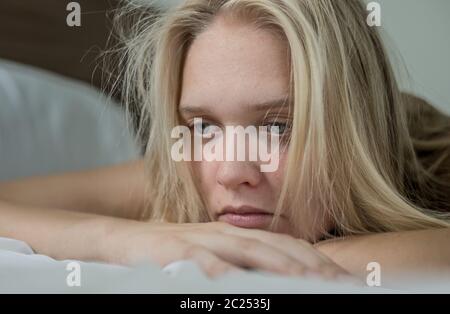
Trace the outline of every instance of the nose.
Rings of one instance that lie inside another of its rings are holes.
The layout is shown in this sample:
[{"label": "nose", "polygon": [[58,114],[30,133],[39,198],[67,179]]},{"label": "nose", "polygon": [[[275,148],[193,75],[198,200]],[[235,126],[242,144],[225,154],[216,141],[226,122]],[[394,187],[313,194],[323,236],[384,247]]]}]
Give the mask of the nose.
[{"label": "nose", "polygon": [[217,172],[217,180],[218,184],[222,185],[227,189],[235,189],[243,185],[251,186],[252,187],[256,186],[260,183],[262,176],[260,168],[257,163],[245,161],[224,161],[220,163],[219,168]]}]

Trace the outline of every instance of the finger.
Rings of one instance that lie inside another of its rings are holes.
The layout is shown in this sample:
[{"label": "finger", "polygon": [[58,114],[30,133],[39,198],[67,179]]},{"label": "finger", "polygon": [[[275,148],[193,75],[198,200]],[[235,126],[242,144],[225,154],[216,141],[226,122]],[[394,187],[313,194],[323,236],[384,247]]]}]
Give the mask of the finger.
[{"label": "finger", "polygon": [[223,260],[205,248],[198,245],[189,244],[185,248],[181,256],[181,259],[186,260],[191,260],[197,263],[204,272],[211,278],[215,278],[228,272],[233,271],[239,271],[239,268],[232,264],[228,262]]},{"label": "finger", "polygon": [[303,275],[307,269],[306,265],[287,255],[283,252],[256,239],[235,236],[230,234],[214,233],[207,234],[203,233],[193,233],[188,236],[190,240],[207,248],[222,259],[240,267],[249,268],[253,268],[281,274],[296,275]]},{"label": "finger", "polygon": [[253,229],[247,229],[230,226],[232,228],[224,228],[221,232],[259,240],[280,250],[289,256],[306,265],[311,272],[322,272],[326,277],[330,277],[332,278],[340,274],[347,274],[347,271],[341,267],[321,252],[305,241],[300,239],[296,239],[288,235]]}]

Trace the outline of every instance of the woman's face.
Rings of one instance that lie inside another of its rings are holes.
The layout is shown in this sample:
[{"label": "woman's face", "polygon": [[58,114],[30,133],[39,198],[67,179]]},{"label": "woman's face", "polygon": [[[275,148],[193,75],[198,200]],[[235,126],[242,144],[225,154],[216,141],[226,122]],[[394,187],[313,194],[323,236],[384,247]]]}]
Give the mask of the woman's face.
[{"label": "woman's face", "polygon": [[[209,132],[217,127],[223,129],[227,126],[278,126],[278,135],[286,135],[291,124],[289,113],[289,103],[287,99],[289,83],[288,51],[286,45],[271,32],[255,28],[249,25],[218,16],[211,25],[195,39],[188,52],[183,73],[182,91],[179,110],[183,122],[192,128],[193,132],[203,131]],[[261,172],[259,161],[192,161],[193,172],[208,210],[215,220],[227,222],[240,227],[264,229],[268,229],[279,197],[284,177],[284,171],[287,151],[282,149],[284,144],[280,141],[279,164],[274,172]],[[288,214],[283,212],[275,231],[282,233],[293,233]],[[202,118],[203,123],[192,126],[195,118]]]}]

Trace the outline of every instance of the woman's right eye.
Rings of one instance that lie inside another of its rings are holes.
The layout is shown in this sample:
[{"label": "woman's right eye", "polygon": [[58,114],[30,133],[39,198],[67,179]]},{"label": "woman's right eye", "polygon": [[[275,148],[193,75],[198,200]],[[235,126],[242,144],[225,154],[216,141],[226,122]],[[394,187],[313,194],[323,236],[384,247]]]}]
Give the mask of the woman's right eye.
[{"label": "woman's right eye", "polygon": [[199,123],[194,123],[192,126],[196,135],[203,136],[213,134],[217,132],[219,128],[218,126],[206,122],[203,122]]}]

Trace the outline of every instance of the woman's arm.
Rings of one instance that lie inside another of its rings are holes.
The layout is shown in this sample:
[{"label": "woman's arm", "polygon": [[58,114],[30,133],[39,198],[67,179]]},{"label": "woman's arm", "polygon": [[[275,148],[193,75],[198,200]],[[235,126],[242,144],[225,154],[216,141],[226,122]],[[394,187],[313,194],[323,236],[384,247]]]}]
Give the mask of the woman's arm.
[{"label": "woman's arm", "polygon": [[114,218],[72,211],[18,205],[2,201],[0,201],[0,237],[4,237],[11,238],[23,241],[30,245],[36,253],[43,254],[58,259],[66,259],[95,260],[99,261],[102,260],[100,245],[102,239],[105,235],[105,227],[107,222]]},{"label": "woman's arm", "polygon": [[0,200],[13,204],[49,208],[55,208],[110,216],[130,218],[137,218],[144,205],[146,178],[143,159],[122,164],[78,172],[71,172],[47,176],[38,176],[7,182],[0,182]]},{"label": "woman's arm", "polygon": [[210,275],[216,275],[237,267],[250,268],[285,274],[298,275],[309,273],[321,274],[326,277],[333,277],[339,274],[345,275],[345,271],[307,243],[290,237],[257,230],[246,230],[222,223],[178,224],[143,222],[119,217],[137,216],[139,207],[144,204],[145,194],[145,168],[142,161],[136,161],[128,164],[82,172],[67,173],[59,175],[32,178],[0,184],[0,236],[21,240],[29,244],[36,253],[42,254],[58,259],[72,259],[130,265],[149,261],[163,265],[179,260],[192,259]]},{"label": "woman's arm", "polygon": [[409,277],[412,275],[435,276],[446,277],[450,281],[450,229],[431,229],[414,231],[376,234],[364,236],[357,236],[330,240],[318,243],[314,246],[352,274],[356,275],[360,278],[366,278],[369,272],[367,268],[368,263],[373,262],[379,263],[382,277],[386,279],[385,282],[395,281],[397,277]]},{"label": "woman's arm", "polygon": [[119,218],[89,214],[73,211],[21,206],[0,201],[0,237],[7,237],[21,240],[29,244],[35,252],[49,256],[59,260],[72,259],[87,261],[97,261],[116,264],[131,265],[150,262],[164,266],[172,262],[187,259],[195,261],[209,276],[215,276],[227,271],[240,268],[249,268],[289,275],[304,275],[311,272],[328,278],[334,278],[339,275],[346,276],[346,272],[306,242],[283,235],[258,230],[242,229],[223,223],[178,224],[143,222]]}]

